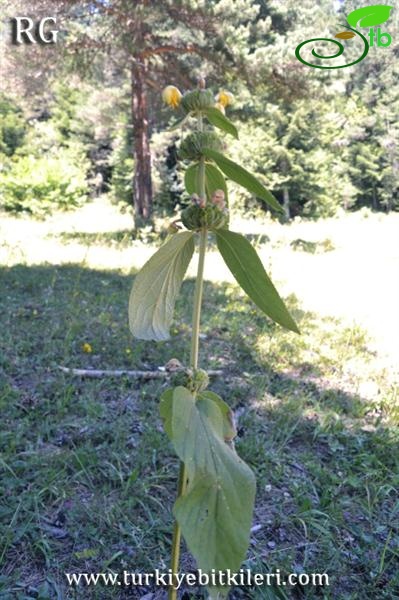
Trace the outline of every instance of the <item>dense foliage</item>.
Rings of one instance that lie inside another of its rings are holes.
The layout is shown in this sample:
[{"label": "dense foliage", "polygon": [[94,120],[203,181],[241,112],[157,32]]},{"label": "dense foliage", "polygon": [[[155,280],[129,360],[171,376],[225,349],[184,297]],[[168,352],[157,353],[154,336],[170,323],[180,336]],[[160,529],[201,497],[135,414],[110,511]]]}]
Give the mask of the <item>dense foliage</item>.
[{"label": "dense foliage", "polygon": [[73,106],[68,97],[67,110],[60,112],[61,98],[51,106],[51,117],[46,115],[37,115],[29,119],[23,118],[21,109],[9,98],[3,96],[1,103],[1,112],[3,116],[0,133],[0,158],[2,167],[0,171],[0,204],[4,209],[16,212],[24,211],[41,217],[57,208],[66,209],[74,207],[86,200],[89,190],[89,165],[85,144],[80,134],[71,130],[70,120]]},{"label": "dense foliage", "polygon": [[[14,46],[5,47],[5,69],[14,69],[0,106],[1,207],[40,213],[59,206],[71,206],[93,193],[111,192],[114,198],[138,209],[137,194],[151,191],[152,211],[165,213],[183,202],[183,175],[176,159],[182,129],[159,133],[176,120],[162,108],[160,94],[166,74],[175,73],[174,83],[187,90],[202,70],[206,73],[209,84],[216,87],[224,80],[237,98],[231,113],[239,124],[244,142],[229,142],[229,154],[263,177],[263,181],[284,207],[287,219],[296,215],[316,217],[364,207],[382,211],[398,210],[399,134],[397,119],[399,108],[398,60],[399,42],[398,10],[381,27],[393,38],[390,47],[371,47],[367,58],[351,68],[326,71],[308,68],[297,60],[293,51],[301,41],[324,34],[332,38],[340,29],[350,11],[362,5],[356,0],[337,4],[329,1],[313,2],[239,0],[233,3],[220,0],[207,3],[183,1],[177,14],[171,2],[157,3],[157,11],[149,13],[143,4],[114,0],[111,7],[102,3],[90,14],[79,9],[88,8],[84,2],[56,3],[63,15],[65,32],[56,53],[42,47],[39,60],[57,63],[57,69],[41,68],[28,82],[18,80],[17,73],[34,72],[34,63],[24,66],[25,56]],[[141,98],[145,99],[148,128],[139,135],[148,136],[151,150],[151,165],[139,143],[134,116],[137,88],[134,71],[140,39],[132,40],[125,16],[131,12],[133,25],[145,39],[145,74]],[[235,191],[230,204],[236,210],[263,210],[262,205],[251,194]],[[53,132],[50,157],[46,138],[38,134],[38,125]],[[151,167],[152,183],[149,189],[147,170]],[[26,186],[31,174],[35,190]],[[35,174],[41,172],[39,184]],[[204,54],[204,46],[211,48]]]}]

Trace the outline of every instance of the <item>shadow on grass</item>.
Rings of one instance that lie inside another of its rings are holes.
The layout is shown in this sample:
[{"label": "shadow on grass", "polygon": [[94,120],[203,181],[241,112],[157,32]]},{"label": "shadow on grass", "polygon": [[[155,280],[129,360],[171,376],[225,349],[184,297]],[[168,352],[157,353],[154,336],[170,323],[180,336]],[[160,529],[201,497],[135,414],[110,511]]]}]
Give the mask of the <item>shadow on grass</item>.
[{"label": "shadow on grass", "polygon": [[[145,383],[123,379],[82,380],[59,373],[56,365],[90,368],[155,368],[175,356],[187,364],[193,281],[183,283],[170,341],[158,344],[131,339],[127,323],[127,305],[132,278],[116,272],[91,270],[71,265],[7,268],[0,270],[2,330],[0,342],[1,482],[0,588],[6,593],[17,590],[21,598],[29,594],[29,589],[47,585],[49,598],[66,593],[65,571],[101,572],[112,557],[112,570],[123,571],[126,564],[144,572],[164,565],[170,551],[171,513],[176,482],[176,463],[158,420],[158,399],[166,384],[156,381]],[[202,321],[201,362],[207,368],[224,368],[225,378],[213,381],[212,388],[226,399],[239,415],[238,451],[257,473],[258,489],[255,519],[260,528],[254,535],[247,559],[247,567],[264,572],[279,568],[283,571],[328,572],[334,585],[328,590],[298,588],[290,592],[292,598],[393,598],[396,587],[397,532],[398,434],[370,402],[330,382],[330,368],[316,352],[320,337],[324,343],[339,344],[345,333],[326,339],[316,317],[300,310],[293,297],[288,301],[308,341],[271,324],[234,286],[206,283]],[[76,593],[76,598],[123,598],[128,596],[116,587],[105,591],[87,588]],[[359,343],[337,353],[335,369],[350,356],[369,358],[360,335]],[[182,559],[186,570],[194,566],[187,552]],[[140,597],[146,590],[129,590],[129,598]],[[244,592],[255,598],[265,597],[256,589]],[[306,350],[315,345],[312,360]],[[286,364],[293,366],[290,372],[281,368]]]},{"label": "shadow on grass", "polygon": [[155,231],[152,226],[148,226],[137,229],[128,229],[105,232],[64,232],[56,234],[52,234],[51,237],[56,237],[64,242],[69,242],[74,241],[91,246],[96,244],[122,247],[129,246],[133,240],[140,240],[146,243],[158,243],[167,236],[167,231],[161,232]]}]

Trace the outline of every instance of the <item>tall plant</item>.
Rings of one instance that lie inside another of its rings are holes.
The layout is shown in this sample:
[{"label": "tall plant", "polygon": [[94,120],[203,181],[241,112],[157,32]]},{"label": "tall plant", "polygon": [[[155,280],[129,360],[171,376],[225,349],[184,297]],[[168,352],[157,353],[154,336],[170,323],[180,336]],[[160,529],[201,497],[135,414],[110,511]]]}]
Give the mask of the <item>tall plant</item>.
[{"label": "tall plant", "polygon": [[[219,251],[240,286],[263,312],[273,320],[291,331],[298,332],[298,328],[267,274],[256,252],[244,236],[229,229],[228,192],[225,177],[239,184],[263,200],[273,209],[281,212],[281,207],[269,191],[251,174],[223,154],[224,143],[216,133],[215,128],[237,138],[237,129],[224,113],[233,98],[227,91],[221,91],[215,99],[212,92],[206,89],[204,80],[200,80],[199,88],[183,95],[173,86],[168,86],[163,93],[165,102],[175,108],[181,107],[183,114],[176,126],[196,118],[196,130],[185,136],[181,142],[179,154],[182,161],[191,161],[185,172],[185,186],[191,202],[181,213],[181,227],[174,223],[169,239],[149,260],[135,278],[129,302],[129,321],[132,334],[139,339],[160,341],[168,339],[176,297],[198,241],[199,255],[193,306],[190,365],[176,373],[172,387],[161,396],[160,412],[166,432],[181,462],[177,498],[173,510],[175,518],[172,546],[171,571],[178,574],[181,533],[203,573],[238,571],[248,548],[255,493],[255,478],[251,470],[236,453],[233,442],[236,432],[230,408],[222,398],[207,389],[209,379],[207,374],[198,364],[201,305],[202,301],[204,264],[209,234],[213,234]],[[211,597],[226,595],[227,589],[220,584],[210,588]],[[172,585],[169,591],[170,600],[176,599],[176,591]]]}]

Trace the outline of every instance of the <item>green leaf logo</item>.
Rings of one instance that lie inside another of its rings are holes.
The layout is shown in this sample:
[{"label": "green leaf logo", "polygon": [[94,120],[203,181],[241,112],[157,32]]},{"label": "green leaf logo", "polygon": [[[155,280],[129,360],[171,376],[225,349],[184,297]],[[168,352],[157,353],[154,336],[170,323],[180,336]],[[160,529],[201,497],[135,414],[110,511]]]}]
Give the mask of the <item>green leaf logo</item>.
[{"label": "green leaf logo", "polygon": [[355,10],[348,15],[347,20],[352,27],[371,27],[382,24],[388,20],[390,16],[390,12],[393,6],[377,4],[375,5],[365,7]]}]

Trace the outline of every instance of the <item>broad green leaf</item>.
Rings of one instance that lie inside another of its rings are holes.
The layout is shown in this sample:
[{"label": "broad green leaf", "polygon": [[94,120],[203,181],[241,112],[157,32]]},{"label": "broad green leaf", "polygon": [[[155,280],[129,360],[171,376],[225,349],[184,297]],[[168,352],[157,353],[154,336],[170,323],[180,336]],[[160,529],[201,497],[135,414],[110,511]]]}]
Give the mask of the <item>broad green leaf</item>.
[{"label": "broad green leaf", "polygon": [[202,111],[206,116],[211,124],[238,139],[238,133],[237,129],[233,123],[218,109],[214,107],[210,107],[205,109],[202,109]]},{"label": "broad green leaf", "polygon": [[225,174],[229,178],[237,183],[266,202],[271,207],[280,212],[284,211],[278,202],[274,197],[253,175],[237,164],[216,151],[208,148],[204,148],[203,153],[206,157],[214,161]]},{"label": "broad green leaf", "polygon": [[225,196],[226,204],[228,204],[228,192],[226,182],[224,177],[220,170],[214,165],[210,163],[205,163],[206,188],[209,199],[215,191],[219,189],[224,190]]},{"label": "broad green leaf", "polygon": [[199,167],[198,162],[189,166],[186,170],[184,176],[184,182],[187,193],[190,195],[198,193],[197,188],[197,175]]},{"label": "broad green leaf", "polygon": [[132,334],[139,339],[159,341],[169,339],[169,331],[172,321],[175,302],[183,279],[194,250],[193,232],[180,232],[173,235],[146,263],[135,278],[129,300],[129,323]]},{"label": "broad green leaf", "polygon": [[[219,396],[213,392],[207,390],[199,393],[199,398],[204,398],[210,400],[216,404],[221,412],[223,425],[223,438],[226,443],[236,438],[237,432],[234,421],[233,413],[229,405]],[[169,388],[162,394],[160,403],[159,404],[159,413],[161,417],[166,434],[171,441],[172,439],[172,415],[173,393],[173,388]]]},{"label": "broad green leaf", "polygon": [[212,391],[207,390],[200,393],[199,397],[208,399],[214,402],[219,408],[221,412],[223,421],[223,437],[225,441],[231,441],[236,437],[237,433],[234,422],[233,414],[231,409],[229,406],[222,398]]},{"label": "broad green leaf", "polygon": [[[228,192],[226,182],[224,177],[220,170],[214,165],[210,163],[205,163],[205,178],[206,190],[208,199],[212,196],[213,192],[219,189],[223,190],[225,194],[226,204],[228,201]],[[191,195],[198,192],[198,178],[199,164],[195,163],[187,168],[185,172],[184,179],[185,186],[187,193]]]},{"label": "broad green leaf", "polygon": [[[227,403],[222,398],[212,391],[207,390],[199,393],[199,398],[204,398],[210,400],[216,404],[221,412],[223,427],[223,437],[225,441],[231,441],[236,437],[237,433],[234,422],[233,414],[231,409]],[[173,388],[169,388],[161,395],[160,406],[159,408],[165,431],[171,441],[172,439],[172,422]]]},{"label": "broad green leaf", "polygon": [[381,24],[387,21],[390,16],[390,12],[393,7],[388,5],[377,4],[360,8],[353,11],[347,16],[347,20],[350,25],[355,28],[356,26],[361,27],[373,27]]},{"label": "broad green leaf", "polygon": [[181,527],[183,535],[190,550],[196,559],[199,568],[205,571],[230,569],[234,571],[238,570],[244,558],[248,547],[255,492],[255,479],[251,470],[224,441],[223,416],[216,402],[202,393],[197,399],[184,387],[178,387],[173,390],[172,425],[172,442],[178,456],[186,465],[188,473],[188,484],[185,492],[175,503],[174,514]]},{"label": "broad green leaf", "polygon": [[200,186],[199,181],[199,163],[194,163],[196,164],[191,165],[186,169],[184,178],[186,191],[190,195],[199,193]]},{"label": "broad green leaf", "polygon": [[258,255],[255,250],[245,237],[240,234],[224,229],[215,230],[218,248],[226,264],[242,288],[259,308],[275,322],[292,331],[299,333],[298,327],[288,311],[285,305],[267,274]]}]

